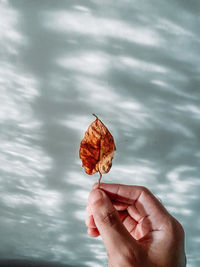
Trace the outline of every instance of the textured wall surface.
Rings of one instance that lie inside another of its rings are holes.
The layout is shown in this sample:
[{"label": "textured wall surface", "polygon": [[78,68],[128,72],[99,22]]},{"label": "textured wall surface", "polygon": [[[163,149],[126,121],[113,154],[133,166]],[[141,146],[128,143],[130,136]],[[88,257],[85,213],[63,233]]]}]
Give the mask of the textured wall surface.
[{"label": "textured wall surface", "polygon": [[85,209],[88,195],[94,182],[98,180],[98,175],[89,176],[84,173],[78,155],[80,141],[89,124],[95,119],[90,114],[95,113],[107,126],[115,138],[117,149],[110,173],[103,176],[103,181],[128,184],[139,184],[148,187],[183,225],[186,233],[186,249],[189,267],[200,267],[200,217],[199,213],[200,199],[200,34],[200,2],[196,0],[187,1],[170,0],[166,1],[154,0],[127,0],[119,1],[109,0],[61,1],[45,0],[41,1],[29,0],[0,0],[0,238],[0,258],[21,259],[32,259],[56,262],[70,265],[95,267],[106,266],[106,254],[100,238],[94,239],[87,237],[84,220],[87,216]]}]

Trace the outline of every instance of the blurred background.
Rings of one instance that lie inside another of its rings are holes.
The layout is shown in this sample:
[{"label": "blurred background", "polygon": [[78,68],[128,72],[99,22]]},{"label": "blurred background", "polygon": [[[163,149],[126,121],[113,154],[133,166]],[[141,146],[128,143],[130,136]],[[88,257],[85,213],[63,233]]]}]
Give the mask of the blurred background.
[{"label": "blurred background", "polygon": [[87,236],[85,223],[87,199],[92,186],[98,179],[98,174],[91,176],[84,173],[78,153],[80,142],[89,124],[95,119],[91,113],[96,113],[114,136],[117,148],[111,171],[101,181],[107,182],[142,185],[148,187],[183,225],[186,233],[186,247],[188,267],[200,267],[200,216],[199,212],[200,202],[200,16],[200,4],[198,0],[183,1],[175,0],[162,1],[158,0],[127,0],[119,1],[109,0],[61,1],[45,0],[41,1],[25,0],[0,0],[0,240],[0,258],[42,260],[75,266],[101,267],[107,265],[106,253],[100,238],[94,239]]}]

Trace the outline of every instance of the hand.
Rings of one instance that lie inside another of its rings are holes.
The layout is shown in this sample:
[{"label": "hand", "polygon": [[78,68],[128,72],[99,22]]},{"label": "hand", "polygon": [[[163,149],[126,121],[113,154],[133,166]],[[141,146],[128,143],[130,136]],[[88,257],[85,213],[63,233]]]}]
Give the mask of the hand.
[{"label": "hand", "polygon": [[94,185],[89,197],[87,209],[90,214],[86,221],[88,229],[88,234],[93,237],[101,236],[105,245],[108,257],[108,267],[182,267],[186,266],[186,261],[184,247],[184,231],[181,225],[175,218],[171,216],[160,202],[148,189],[140,186],[131,186],[115,184],[109,184],[101,183],[99,190],[97,184]]}]

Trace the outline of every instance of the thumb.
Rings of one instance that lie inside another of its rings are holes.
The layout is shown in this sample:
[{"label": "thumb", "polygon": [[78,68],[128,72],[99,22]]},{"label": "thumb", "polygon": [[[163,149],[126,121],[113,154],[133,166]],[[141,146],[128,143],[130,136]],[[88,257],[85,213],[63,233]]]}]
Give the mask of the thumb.
[{"label": "thumb", "polygon": [[116,258],[117,252],[121,255],[129,253],[131,248],[131,250],[136,250],[138,245],[135,239],[131,236],[122,223],[119,217],[117,210],[113,206],[109,198],[104,191],[99,189],[95,189],[90,193],[89,198],[89,206],[93,216],[96,225],[101,235],[107,251],[108,255],[115,255]]}]

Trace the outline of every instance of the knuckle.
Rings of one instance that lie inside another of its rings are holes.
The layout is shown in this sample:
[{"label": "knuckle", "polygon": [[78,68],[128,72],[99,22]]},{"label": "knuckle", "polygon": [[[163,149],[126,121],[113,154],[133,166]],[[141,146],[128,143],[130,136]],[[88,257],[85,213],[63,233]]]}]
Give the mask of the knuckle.
[{"label": "knuckle", "polygon": [[140,186],[141,191],[146,192],[150,190],[146,189],[148,188],[144,186]]},{"label": "knuckle", "polygon": [[142,192],[146,194],[152,194],[150,190],[146,187],[144,186],[140,186],[141,193]]},{"label": "knuckle", "polygon": [[184,229],[180,222],[173,217],[171,215],[171,219],[170,217],[167,224],[167,227],[170,234],[171,232],[172,237],[176,236],[177,237],[181,240],[184,239],[185,233],[184,234]]}]

